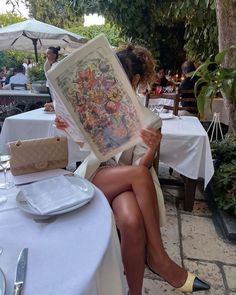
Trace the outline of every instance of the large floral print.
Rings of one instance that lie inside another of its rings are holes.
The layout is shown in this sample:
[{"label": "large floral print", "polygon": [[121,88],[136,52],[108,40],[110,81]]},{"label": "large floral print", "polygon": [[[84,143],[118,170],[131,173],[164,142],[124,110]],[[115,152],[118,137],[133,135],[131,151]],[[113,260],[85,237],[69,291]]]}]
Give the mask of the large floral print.
[{"label": "large floral print", "polygon": [[72,105],[73,110],[93,144],[97,146],[99,152],[104,156],[126,143],[133,137],[138,128],[137,124],[141,124],[137,121],[138,115],[131,99],[123,88],[121,83],[117,79],[112,66],[109,60],[98,52],[96,54],[88,55],[83,60],[79,61],[58,76],[56,80],[68,102]]}]

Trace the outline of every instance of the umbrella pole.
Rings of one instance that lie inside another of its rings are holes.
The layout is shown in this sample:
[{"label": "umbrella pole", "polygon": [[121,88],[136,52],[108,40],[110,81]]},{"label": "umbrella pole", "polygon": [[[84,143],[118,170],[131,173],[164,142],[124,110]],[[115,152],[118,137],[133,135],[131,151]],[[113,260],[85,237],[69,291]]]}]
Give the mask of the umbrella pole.
[{"label": "umbrella pole", "polygon": [[35,39],[32,39],[33,44],[34,48],[35,56],[36,63],[38,63],[38,58],[37,45],[37,41],[39,40]]}]

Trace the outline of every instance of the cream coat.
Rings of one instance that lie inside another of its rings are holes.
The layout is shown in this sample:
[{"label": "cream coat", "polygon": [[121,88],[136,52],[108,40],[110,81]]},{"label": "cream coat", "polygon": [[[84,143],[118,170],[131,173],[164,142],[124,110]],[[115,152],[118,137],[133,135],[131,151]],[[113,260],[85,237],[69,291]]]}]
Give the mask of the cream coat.
[{"label": "cream coat", "polygon": [[[147,147],[142,141],[141,143],[137,144],[134,148],[130,149],[116,155],[115,159],[119,164],[124,165],[137,165],[142,157],[146,151]],[[102,162],[94,155],[91,151],[89,155],[74,173],[88,179],[91,179]],[[163,195],[157,175],[153,167],[150,170],[154,183],[156,190],[159,209],[160,217],[160,225],[163,226],[166,221],[165,208]],[[145,107],[141,106],[144,117],[145,126],[152,127],[157,129],[161,128],[162,123],[160,118],[155,114]]]}]

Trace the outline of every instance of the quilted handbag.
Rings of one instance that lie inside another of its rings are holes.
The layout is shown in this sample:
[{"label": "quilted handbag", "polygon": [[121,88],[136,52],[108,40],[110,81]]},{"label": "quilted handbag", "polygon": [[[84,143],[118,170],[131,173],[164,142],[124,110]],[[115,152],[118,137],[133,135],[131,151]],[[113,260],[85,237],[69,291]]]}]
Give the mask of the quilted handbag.
[{"label": "quilted handbag", "polygon": [[19,175],[37,172],[45,170],[49,170],[59,168],[63,168],[67,166],[68,162],[68,143],[66,137],[49,137],[47,138],[36,139],[28,140],[22,140],[14,142],[9,143],[10,152],[11,156],[10,165],[11,173],[14,175]]}]

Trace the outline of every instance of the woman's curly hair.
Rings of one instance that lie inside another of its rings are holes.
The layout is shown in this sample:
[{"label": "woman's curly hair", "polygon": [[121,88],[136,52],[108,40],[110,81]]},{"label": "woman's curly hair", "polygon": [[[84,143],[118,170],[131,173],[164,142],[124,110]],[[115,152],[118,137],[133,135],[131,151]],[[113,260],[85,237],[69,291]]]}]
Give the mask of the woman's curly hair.
[{"label": "woman's curly hair", "polygon": [[140,76],[140,82],[141,84],[145,84],[149,83],[151,85],[155,79],[155,68],[156,64],[154,59],[150,51],[144,47],[138,45],[130,44],[131,43],[124,45],[118,49],[116,54],[120,61],[130,81],[132,81],[132,79],[135,74],[139,74]]}]

